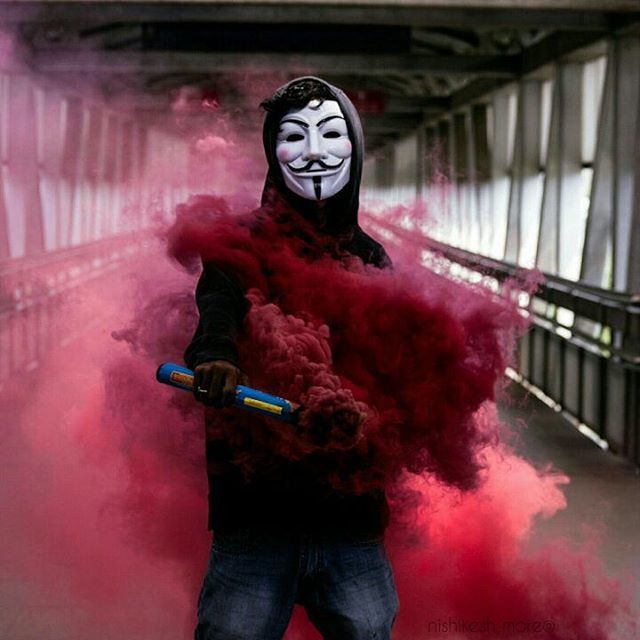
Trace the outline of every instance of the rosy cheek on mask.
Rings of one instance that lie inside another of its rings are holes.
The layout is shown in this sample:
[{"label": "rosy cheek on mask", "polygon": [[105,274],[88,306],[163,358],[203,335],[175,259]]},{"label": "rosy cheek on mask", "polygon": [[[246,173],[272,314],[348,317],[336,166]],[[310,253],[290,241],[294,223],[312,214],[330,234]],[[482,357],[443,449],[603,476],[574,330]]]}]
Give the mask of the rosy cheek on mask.
[{"label": "rosy cheek on mask", "polygon": [[334,148],[334,152],[336,156],[343,157],[347,157],[351,155],[352,151],[352,146],[351,142],[347,139],[339,142]]},{"label": "rosy cheek on mask", "polygon": [[276,156],[279,161],[285,163],[289,162],[294,156],[289,149],[283,146],[276,149]]},{"label": "rosy cheek on mask", "polygon": [[276,157],[279,161],[283,163],[287,163],[297,159],[301,155],[302,151],[299,145],[291,146],[293,145],[283,145],[276,148]]}]

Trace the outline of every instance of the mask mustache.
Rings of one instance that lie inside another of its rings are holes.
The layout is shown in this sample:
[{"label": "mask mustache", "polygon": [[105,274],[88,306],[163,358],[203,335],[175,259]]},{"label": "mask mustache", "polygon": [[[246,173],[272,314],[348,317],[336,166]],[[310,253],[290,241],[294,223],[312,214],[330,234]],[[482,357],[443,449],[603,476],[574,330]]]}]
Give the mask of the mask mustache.
[{"label": "mask mustache", "polygon": [[309,171],[312,166],[316,164],[320,165],[324,169],[335,169],[341,166],[345,162],[343,157],[337,164],[333,165],[328,164],[321,160],[314,160],[310,161],[301,168],[295,168],[289,164],[288,167],[292,172],[297,173],[301,173]]}]

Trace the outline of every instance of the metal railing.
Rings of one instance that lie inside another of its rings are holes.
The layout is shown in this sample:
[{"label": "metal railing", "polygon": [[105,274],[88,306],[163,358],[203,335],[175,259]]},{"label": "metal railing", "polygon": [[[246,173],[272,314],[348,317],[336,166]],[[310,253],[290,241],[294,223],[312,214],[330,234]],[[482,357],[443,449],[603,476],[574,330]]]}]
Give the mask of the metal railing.
[{"label": "metal railing", "polygon": [[[125,265],[129,259],[149,247],[152,240],[147,232],[137,232],[112,237],[78,246],[0,262],[0,390],[9,379],[36,368],[43,357],[51,348],[65,346],[77,337],[77,328],[69,325],[66,312],[72,299],[82,299],[82,288],[95,279],[108,276]],[[91,318],[87,316],[87,323],[91,323]]]},{"label": "metal railing", "polygon": [[[640,297],[622,294],[568,280],[544,273],[544,279],[529,302],[528,310],[532,315],[532,325],[520,341],[517,357],[518,374],[527,385],[535,387],[555,402],[558,408],[576,425],[584,425],[613,451],[640,466]],[[416,245],[417,237],[421,248],[439,260],[443,259],[456,266],[456,275],[468,279],[487,278],[497,292],[504,280],[521,277],[523,269],[515,264],[474,254],[387,224],[376,217],[373,224]]]}]

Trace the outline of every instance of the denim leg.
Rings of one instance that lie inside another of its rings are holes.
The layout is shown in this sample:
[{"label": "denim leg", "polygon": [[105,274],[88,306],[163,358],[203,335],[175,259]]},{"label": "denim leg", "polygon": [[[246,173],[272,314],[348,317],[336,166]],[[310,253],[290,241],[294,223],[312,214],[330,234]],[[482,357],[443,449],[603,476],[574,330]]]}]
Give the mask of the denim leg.
[{"label": "denim leg", "polygon": [[303,603],[311,620],[326,640],[389,640],[398,608],[398,599],[391,569],[382,541],[359,541],[341,540],[319,545],[321,557],[318,563],[318,571],[310,576],[303,589]]},{"label": "denim leg", "polygon": [[286,631],[293,609],[297,584],[297,546],[289,541],[280,541],[245,532],[217,537],[213,542],[209,564],[198,602],[198,621],[195,633],[195,640],[280,640]]}]

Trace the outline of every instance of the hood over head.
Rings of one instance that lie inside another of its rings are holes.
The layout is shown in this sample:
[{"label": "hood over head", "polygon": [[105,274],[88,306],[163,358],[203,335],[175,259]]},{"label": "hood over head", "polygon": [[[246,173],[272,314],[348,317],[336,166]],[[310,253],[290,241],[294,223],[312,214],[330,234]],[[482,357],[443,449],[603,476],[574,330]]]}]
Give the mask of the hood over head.
[{"label": "hood over head", "polygon": [[[289,82],[278,89],[271,98],[261,103],[267,110],[263,128],[263,142],[268,164],[268,171],[262,195],[262,207],[276,207],[283,201],[311,222],[318,223],[321,218],[326,220],[324,231],[333,235],[340,235],[355,231],[358,225],[359,194],[364,154],[364,140],[360,118],[353,104],[342,90],[319,78],[312,76],[303,76]],[[294,86],[310,80],[315,81],[323,86],[330,97],[324,97],[325,100],[333,99],[337,101],[344,115],[352,147],[350,177],[346,186],[335,195],[323,201],[325,206],[320,207],[316,201],[305,199],[292,192],[285,184],[276,154],[276,143],[280,120],[291,109],[302,108],[305,104],[297,103],[288,105],[284,103],[283,108],[274,109],[269,106]]]}]

